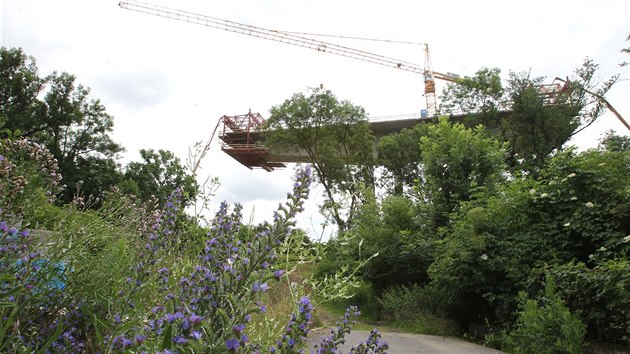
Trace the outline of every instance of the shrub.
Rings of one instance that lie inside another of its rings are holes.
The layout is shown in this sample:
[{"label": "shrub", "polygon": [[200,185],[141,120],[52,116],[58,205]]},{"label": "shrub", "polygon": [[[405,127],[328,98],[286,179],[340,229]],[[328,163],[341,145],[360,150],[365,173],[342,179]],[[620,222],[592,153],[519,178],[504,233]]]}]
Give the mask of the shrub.
[{"label": "shrub", "polygon": [[578,317],[571,313],[555,290],[551,275],[546,277],[544,295],[536,299],[528,299],[525,294],[521,293],[519,298],[520,302],[516,327],[508,334],[503,334],[503,345],[512,352],[519,353],[581,353],[585,334],[585,327]]},{"label": "shrub", "polygon": [[382,308],[383,317],[397,325],[415,333],[442,335],[453,335],[457,334],[458,330],[457,326],[451,321],[444,319],[444,302],[439,293],[429,286],[412,285],[410,286],[397,286],[387,289],[378,300]]},{"label": "shrub", "polygon": [[630,262],[626,259],[612,259],[603,261],[591,268],[580,262],[576,263],[572,262],[561,266],[551,267],[549,271],[557,281],[559,294],[567,301],[567,305],[574,311],[578,311],[587,327],[590,338],[594,338],[600,341],[614,342],[626,345],[630,344],[630,287]]},{"label": "shrub", "polygon": [[414,315],[417,311],[425,308],[424,306],[420,306],[423,288],[416,285],[413,285],[408,287],[402,286],[397,286],[391,287],[384,291],[380,298],[378,300],[382,308],[384,318],[388,320],[399,321],[412,319]]},{"label": "shrub", "polygon": [[[19,218],[35,201],[47,198],[51,201],[55,201],[55,196],[63,190],[60,185],[61,177],[58,171],[57,162],[49,151],[43,146],[24,139],[2,139],[0,143],[0,207],[7,213],[11,213]],[[4,212],[0,210],[0,217]]]}]

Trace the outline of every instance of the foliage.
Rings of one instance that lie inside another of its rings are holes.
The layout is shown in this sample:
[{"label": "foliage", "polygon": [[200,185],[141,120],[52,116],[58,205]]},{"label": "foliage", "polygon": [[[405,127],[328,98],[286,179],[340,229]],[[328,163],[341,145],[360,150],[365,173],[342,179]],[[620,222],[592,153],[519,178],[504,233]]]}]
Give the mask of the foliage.
[{"label": "foliage", "polygon": [[355,213],[362,200],[365,186],[370,187],[374,186],[373,177],[373,137],[366,120],[364,108],[352,105],[349,101],[339,101],[329,90],[311,89],[309,95],[297,93],[280,105],[271,108],[265,135],[265,145],[278,151],[288,151],[305,154],[309,163],[313,164],[314,171],[320,184],[324,187],[325,200],[322,210],[329,214],[342,232],[348,229],[351,224]]},{"label": "foliage", "polygon": [[20,217],[40,199],[52,201],[62,190],[60,184],[61,178],[56,161],[48,151],[42,146],[24,139],[2,139],[0,143],[0,208],[4,209],[4,213],[0,210],[0,217],[7,213],[12,213],[14,217]]},{"label": "foliage", "polygon": [[[259,302],[263,293],[269,288],[268,281],[282,276],[285,270],[273,269],[276,251],[271,245],[279,244],[289,232],[293,222],[289,220],[301,206],[308,190],[310,175],[306,173],[297,178],[294,194],[290,194],[288,205],[279,209],[274,224],[267,224],[251,241],[244,243],[237,238],[241,222],[240,205],[229,213],[227,204],[223,203],[214,220],[197,264],[188,269],[182,269],[177,283],[171,282],[169,277],[177,275],[174,269],[160,262],[158,255],[164,239],[169,237],[169,225],[178,208],[177,197],[167,204],[172,211],[149,239],[146,252],[138,258],[136,280],[130,283],[131,288],[124,292],[133,292],[144,281],[145,265],[156,264],[159,268],[157,272],[159,291],[164,297],[149,315],[147,325],[131,324],[131,329],[122,321],[110,341],[114,350],[128,350],[132,348],[145,348],[154,350],[195,348],[213,352],[235,351],[239,348],[261,349],[250,343],[245,331],[252,314],[264,310]],[[302,338],[295,332],[287,340],[298,341]],[[142,343],[134,343],[133,338],[143,337]],[[124,313],[117,313],[118,318],[123,318]],[[292,319],[293,323],[298,320],[299,316]],[[303,310],[300,315],[308,315]]]},{"label": "foliage", "polygon": [[[89,98],[90,90],[80,85],[75,85],[76,77],[66,73],[59,74],[54,73],[46,79],[49,84],[43,100],[46,107],[46,115],[41,117],[41,131],[25,131],[24,135],[31,136],[45,144],[58,161],[65,184],[70,187],[63,198],[67,201],[71,200],[73,188],[79,181],[87,180],[92,177],[90,169],[81,169],[81,165],[91,162],[94,166],[94,159],[103,160],[111,159],[124,149],[112,140],[110,135],[113,130],[113,117],[106,113],[105,107],[97,100]],[[93,185],[97,189],[84,191],[90,195],[99,196],[103,193],[102,186]],[[107,170],[107,174],[116,174],[116,170]],[[112,166],[111,162],[106,162],[104,166]],[[103,173],[101,166],[101,171],[94,171]]]},{"label": "foliage", "polygon": [[566,85],[548,86],[544,77],[531,77],[529,73],[510,73],[505,85],[501,82],[499,69],[480,69],[474,77],[461,79],[456,85],[449,85],[443,94],[442,111],[466,115],[464,122],[468,127],[482,124],[500,140],[508,143],[509,158],[508,162],[513,171],[524,171],[535,173],[544,166],[547,158],[555,151],[561,148],[571,137],[591,124],[603,113],[604,107],[601,102],[593,100],[589,91],[603,97],[618,79],[616,75],[601,84],[596,80],[598,65],[587,58],[568,81]]},{"label": "foliage", "polygon": [[[63,297],[65,265],[59,262],[51,262],[45,259],[40,252],[34,250],[32,246],[36,241],[28,230],[21,231],[9,226],[6,222],[2,221],[0,225],[0,297],[2,305],[0,309],[0,350],[9,352],[26,351],[27,349],[44,351],[52,345],[53,339],[58,338],[62,340],[62,332],[72,319],[73,314],[63,313],[64,306]],[[70,331],[65,331],[64,335],[68,335]],[[73,346],[75,350],[82,346]]]},{"label": "foliage", "polygon": [[[589,337],[602,341],[603,340],[612,341],[627,345],[630,341],[630,314],[627,309],[630,308],[630,262],[626,259],[608,259],[597,263],[595,267],[589,268],[586,264],[581,262],[577,263],[573,262],[553,267],[548,270],[556,280],[558,287],[558,294],[564,299],[571,310],[580,314],[590,333]],[[626,244],[630,243],[630,237],[626,236],[624,239]]]},{"label": "foliage", "polygon": [[410,200],[401,196],[392,195],[388,197],[379,204],[371,198],[362,208],[358,215],[356,226],[351,230],[354,236],[352,258],[360,259],[366,255],[378,254],[379,255],[367,263],[361,272],[362,278],[371,283],[378,295],[385,289],[393,285],[400,284],[425,283],[428,279],[426,271],[433,260],[432,247],[428,243],[420,241],[422,237],[416,230],[416,208]]},{"label": "foliage", "polygon": [[21,49],[17,48],[8,49],[3,46],[0,50],[0,123],[4,122],[6,124],[5,129],[12,131],[32,131],[39,127],[39,117],[44,113],[46,108],[42,102],[36,99],[42,90],[46,80],[40,78],[34,58],[26,55]]},{"label": "foliage", "polygon": [[422,313],[426,314],[443,315],[444,303],[441,303],[439,297],[431,287],[414,284],[409,286],[393,286],[384,291],[379,298],[379,303],[381,304],[383,312],[386,316],[390,316],[393,321],[409,321],[414,319]]},{"label": "foliage", "polygon": [[[29,348],[36,348],[51,338],[54,352],[76,352],[93,351],[101,345],[94,336],[95,326],[106,318],[109,311],[120,297],[117,293],[132,267],[135,254],[135,238],[148,228],[148,223],[151,218],[150,211],[138,207],[134,201],[122,196],[108,195],[98,211],[84,211],[76,209],[74,204],[60,207],[45,203],[34,204],[23,216],[23,223],[45,227],[46,231],[38,230],[31,232],[31,241],[26,245],[30,254],[40,254],[39,262],[53,265],[62,272],[62,278],[54,283],[63,285],[54,295],[41,291],[41,296],[50,298],[50,302],[46,303],[50,310],[44,317],[38,315],[44,305],[40,302],[30,302],[28,307],[20,307],[19,318],[28,319],[32,333],[25,328],[16,327],[14,334],[22,334],[24,338],[14,340],[16,347],[22,344]],[[56,338],[47,326],[50,322],[58,324],[63,336]],[[152,287],[145,287],[136,295],[150,302]]]},{"label": "foliage", "polygon": [[[63,199],[66,203],[72,200],[75,191],[74,186],[81,181],[91,181],[83,186],[83,191],[88,195],[98,197],[111,185],[101,185],[91,182],[92,178],[105,174],[109,176],[109,182],[115,182],[118,173],[111,159],[124,149],[113,141],[110,135],[113,130],[113,119],[99,100],[89,98],[90,90],[82,85],[77,85],[75,76],[65,73],[53,73],[43,78],[39,76],[34,59],[25,55],[21,49],[7,49],[3,47],[0,50],[0,70],[3,74],[0,80],[0,121],[4,121],[4,128],[22,135],[47,147],[57,161],[64,184],[70,187],[64,190]],[[96,166],[100,167],[96,172],[92,169]]]},{"label": "foliage", "polygon": [[473,200],[477,194],[484,193],[491,195],[496,187],[502,180],[504,153],[500,144],[494,140],[485,136],[484,129],[480,126],[474,129],[465,128],[462,124],[451,124],[445,119],[441,119],[439,123],[430,127],[427,135],[421,138],[422,168],[423,175],[422,182],[418,187],[421,197],[430,206],[432,223],[436,229],[448,225],[449,215],[457,211],[459,203],[466,202]]},{"label": "foliage", "polygon": [[[265,350],[291,353],[301,351],[311,324],[314,308],[308,296],[301,296],[294,307],[294,314],[272,348],[260,346],[262,342],[253,342],[247,334],[252,315],[267,311],[262,301],[272,281],[287,276],[278,258],[293,245],[282,243],[292,233],[293,218],[302,208],[310,183],[310,170],[299,174],[286,204],[279,207],[272,224],[266,223],[256,228],[255,234],[242,238],[240,205],[230,211],[225,202],[215,217],[201,250],[194,244],[180,244],[181,234],[190,230],[179,228],[175,220],[182,207],[182,195],[177,190],[166,202],[164,209],[153,214],[151,206],[139,206],[134,200],[115,191],[108,191],[99,210],[77,210],[73,204],[62,207],[41,203],[26,215],[25,223],[38,223],[52,231],[37,233],[22,232],[0,221],[0,280],[0,310],[2,314],[0,325],[0,349],[12,352],[44,351],[59,352],[199,351],[210,352],[258,352]],[[374,332],[368,341],[358,346],[357,353],[380,352],[384,347]],[[37,181],[41,169],[24,169],[32,162],[17,160],[16,170],[25,172],[24,179]],[[170,251],[177,244],[181,252]],[[4,163],[14,163],[3,157]]]},{"label": "foliage", "polygon": [[544,294],[537,299],[528,299],[523,292],[519,298],[519,307],[518,318],[515,329],[506,337],[506,345],[511,352],[518,353],[581,353],[585,331],[585,327],[577,316],[571,313],[555,290],[553,281],[551,277],[546,278]]},{"label": "foliage", "polygon": [[630,137],[626,136],[616,135],[613,130],[608,130],[600,140],[599,149],[616,152],[626,152],[630,151]]},{"label": "foliage", "polygon": [[[627,255],[628,245],[624,240],[630,232],[627,216],[630,203],[627,176],[629,169],[627,154],[592,150],[578,154],[570,150],[553,157],[547,168],[541,172],[540,181],[527,178],[512,181],[500,190],[497,195],[486,199],[484,204],[465,206],[454,220],[450,231],[440,243],[436,260],[429,269],[432,282],[449,300],[450,314],[464,322],[491,320],[510,323],[517,293],[528,288],[528,275],[547,264],[563,264],[573,261],[579,261],[594,267],[594,254],[604,260]],[[606,311],[597,302],[591,302],[595,311]]]},{"label": "foliage", "polygon": [[424,124],[419,124],[410,129],[404,129],[399,132],[382,137],[378,142],[377,148],[378,156],[378,164],[385,168],[384,174],[381,178],[390,193],[402,195],[405,189],[410,190],[415,184],[421,174],[421,151],[420,147],[421,137],[427,135],[428,125]]},{"label": "foliage", "polygon": [[458,335],[460,332],[459,328],[454,321],[446,319],[446,305],[445,298],[431,286],[426,285],[424,286],[415,284],[408,286],[393,286],[385,290],[378,300],[381,306],[383,317],[388,323],[404,330],[414,333],[419,333],[444,336],[451,335]]},{"label": "foliage", "polygon": [[435,261],[429,268],[431,284],[445,300],[449,316],[465,324],[473,322],[483,322],[486,317],[491,321],[497,319],[508,320],[514,309],[516,292],[523,287],[523,275],[527,273],[523,266],[523,259],[531,250],[529,242],[524,242],[517,247],[511,236],[523,240],[517,230],[527,227],[526,220],[518,218],[527,196],[523,194],[505,193],[489,199],[485,207],[472,208],[454,222],[450,231],[444,239],[438,243],[438,250],[435,256]]},{"label": "foliage", "polygon": [[142,162],[131,162],[124,176],[115,157],[125,149],[112,140],[113,118],[99,100],[90,97],[90,89],[76,83],[76,79],[72,74],[55,72],[45,77],[40,77],[34,59],[25,55],[21,49],[7,49],[3,47],[0,51],[0,70],[4,74],[0,80],[0,128],[4,128],[1,134],[5,137],[20,136],[46,147],[54,157],[65,187],[61,200],[66,203],[79,199],[86,206],[94,209],[99,207],[105,192],[112,187],[120,185],[125,192],[135,194],[147,202],[153,194],[163,202],[178,183],[185,190],[187,200],[195,198],[197,186],[193,177],[186,174],[178,159],[170,151],[141,150]]},{"label": "foliage", "polygon": [[442,113],[467,113],[472,112],[486,114],[490,115],[499,111],[504,107],[504,102],[505,89],[502,84],[500,76],[500,70],[497,68],[482,68],[476,72],[473,77],[466,77],[461,79],[454,85],[450,85],[444,91],[442,95],[442,103],[439,108]]},{"label": "foliage", "polygon": [[142,149],[140,152],[142,162],[131,162],[126,166],[126,170],[123,176],[124,180],[120,183],[121,191],[133,194],[144,200],[155,198],[162,204],[164,204],[172,191],[176,189],[181,189],[183,193],[184,204],[188,204],[192,200],[194,200],[198,186],[193,176],[186,173],[184,166],[182,166],[180,161],[172,152],[161,149],[157,152],[152,149]]},{"label": "foliage", "polygon": [[[627,206],[627,181],[620,180],[627,174],[627,160],[624,154],[590,151],[579,155],[569,151],[554,158],[550,167],[542,173],[546,178],[539,182],[528,180],[515,181],[501,190],[497,196],[489,198],[484,206],[464,206],[464,219],[457,219],[447,237],[441,244],[435,263],[431,266],[432,282],[450,302],[451,314],[465,321],[481,321],[485,318],[509,320],[509,314],[514,305],[515,293],[526,288],[526,276],[537,262],[566,262],[577,256],[592,263],[594,256],[608,259],[627,254],[626,236],[628,231],[625,215]],[[589,293],[608,297],[611,307],[623,306],[627,298],[623,288],[614,291],[603,283],[593,284],[591,290],[584,283],[564,286],[576,295],[581,289]],[[580,305],[571,304],[573,309],[588,309],[593,314],[598,312],[602,316],[612,310],[602,301],[594,301],[599,297],[586,295]],[[600,325],[617,328],[625,320],[612,316]],[[608,340],[619,338],[609,332],[601,336]],[[610,273],[611,281],[619,285],[625,283],[613,280],[616,273]],[[616,312],[623,314],[623,309]]]}]

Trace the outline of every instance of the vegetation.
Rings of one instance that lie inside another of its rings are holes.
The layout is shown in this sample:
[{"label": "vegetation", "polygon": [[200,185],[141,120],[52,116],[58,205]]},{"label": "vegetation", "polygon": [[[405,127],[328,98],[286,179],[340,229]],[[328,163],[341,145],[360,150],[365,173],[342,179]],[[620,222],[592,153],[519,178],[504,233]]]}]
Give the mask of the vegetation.
[{"label": "vegetation", "polygon": [[365,189],[373,187],[373,171],[374,167],[372,146],[374,138],[367,123],[364,109],[353,105],[347,101],[339,101],[329,90],[311,89],[309,96],[299,93],[280,105],[272,107],[267,124],[268,131],[265,135],[265,143],[277,149],[306,153],[313,166],[318,181],[324,189],[325,202],[321,209],[343,232],[350,227],[357,209],[364,199]]},{"label": "vegetation", "polygon": [[[187,171],[176,156],[165,150],[140,150],[142,160],[121,167],[115,157],[123,149],[110,138],[114,122],[97,100],[68,73],[39,77],[34,60],[18,49],[1,49],[0,101],[0,351],[7,352],[297,352],[305,348],[307,333],[320,320],[315,304],[346,308],[336,329],[313,349],[318,353],[336,352],[358,311],[351,303],[363,306],[370,319],[415,332],[448,335],[464,334],[511,352],[580,352],[588,341],[630,345],[630,218],[630,139],[607,131],[598,148],[582,151],[566,145],[569,138],[601,116],[603,107],[586,99],[585,90],[606,94],[617,77],[594,86],[597,65],[588,59],[561,90],[550,91],[541,86],[543,79],[511,73],[504,84],[497,69],[484,69],[446,90],[444,108],[470,111],[460,122],[444,117],[381,139],[376,146],[363,109],[319,88],[296,94],[271,110],[265,140],[272,147],[306,154],[313,168],[300,169],[285,203],[274,212],[273,221],[251,226],[243,224],[240,205],[223,204],[207,224],[184,212],[206,187],[197,184],[195,170]],[[323,245],[294,228],[294,217],[301,211],[312,179],[324,187],[323,213],[338,226],[338,235]],[[388,348],[375,329],[352,353],[384,353]]]},{"label": "vegetation", "polygon": [[162,203],[172,190],[175,182],[187,194],[186,199],[191,199],[197,190],[194,178],[186,173],[179,161],[170,151],[140,151],[143,162],[131,162],[124,172],[117,160],[118,154],[125,149],[111,138],[115,121],[100,101],[90,97],[90,89],[76,83],[76,78],[68,73],[52,73],[42,77],[39,73],[34,58],[28,56],[19,48],[9,49],[2,47],[0,51],[0,124],[0,138],[7,138],[11,135],[26,138],[47,148],[56,161],[64,188],[59,198],[60,202],[67,203],[80,196],[91,207],[99,206],[101,197],[112,187],[122,187],[127,192],[131,192],[146,201],[152,196],[159,196]]},{"label": "vegetation", "polygon": [[578,317],[570,312],[560,297],[556,294],[552,280],[549,276],[545,283],[544,295],[537,299],[528,299],[523,292],[519,297],[519,310],[515,328],[508,334],[502,334],[503,345],[511,352],[518,353],[582,353],[585,327]]},{"label": "vegetation", "polygon": [[[445,90],[443,110],[472,112],[456,123],[444,117],[432,124],[421,125],[381,139],[378,144],[378,163],[385,168],[377,184],[385,187],[382,195],[367,194],[358,210],[353,224],[329,242],[330,248],[318,267],[320,274],[328,274],[344,264],[356,264],[377,253],[360,271],[364,291],[353,300],[379,304],[373,310],[381,319],[406,329],[420,328],[433,333],[454,333],[446,321],[455,321],[461,333],[482,337],[489,334],[488,343],[516,352],[540,352],[537,348],[551,348],[549,352],[579,352],[583,341],[619,343],[628,346],[630,337],[630,313],[624,308],[630,301],[628,275],[630,186],[626,177],[630,171],[627,137],[608,132],[602,139],[599,148],[582,151],[566,145],[571,136],[593,123],[603,112],[601,104],[589,100],[586,89],[604,95],[615,82],[616,76],[596,86],[597,65],[587,59],[567,84],[552,91],[542,85],[545,79],[512,72],[504,85],[497,69],[482,69],[473,78],[466,78]],[[504,331],[504,340],[495,340],[500,329]],[[556,338],[559,332],[567,335],[563,339]]]},{"label": "vegetation", "polygon": [[[208,225],[198,224],[199,219],[186,216],[184,208],[204,186],[195,184],[194,171],[187,173],[173,154],[167,151],[141,150],[143,161],[130,163],[123,174],[113,157],[121,149],[108,138],[112,121],[98,101],[88,99],[88,90],[74,84],[74,77],[66,73],[39,79],[33,59],[18,49],[2,49],[2,54],[2,139],[0,143],[0,351],[53,353],[108,352],[271,352],[298,353],[306,344],[306,337],[317,315],[313,305],[346,295],[352,281],[351,276],[342,272],[327,280],[315,279],[308,274],[308,265],[320,256],[319,246],[310,243],[303,232],[294,229],[294,220],[308,194],[312,176],[308,167],[297,173],[292,192],[273,215],[273,222],[256,225],[243,225],[239,206],[223,203]],[[335,351],[358,313],[352,306],[344,316],[339,329],[320,342],[314,350],[319,353]],[[376,331],[352,353],[382,353],[388,348]],[[64,186],[80,168],[86,169],[85,181],[77,181],[77,189],[71,193]],[[270,288],[283,288],[282,299],[273,298]]]}]

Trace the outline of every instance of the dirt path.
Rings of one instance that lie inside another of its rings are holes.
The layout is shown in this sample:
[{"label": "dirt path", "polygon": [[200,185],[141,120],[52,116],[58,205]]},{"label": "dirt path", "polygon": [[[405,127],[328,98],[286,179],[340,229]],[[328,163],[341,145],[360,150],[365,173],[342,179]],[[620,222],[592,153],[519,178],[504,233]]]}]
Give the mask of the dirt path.
[{"label": "dirt path", "polygon": [[[430,354],[452,354],[456,353],[477,354],[482,354],[503,353],[503,352],[455,338],[417,334],[382,332],[382,337],[389,345],[388,353],[393,354],[423,353]],[[346,336],[346,344],[339,349],[344,353],[348,353],[352,345],[356,345],[368,338],[369,332],[365,331],[352,331],[352,334]],[[309,341],[308,353],[314,344],[318,343],[322,337],[330,333],[324,330],[319,330],[311,333]]]}]

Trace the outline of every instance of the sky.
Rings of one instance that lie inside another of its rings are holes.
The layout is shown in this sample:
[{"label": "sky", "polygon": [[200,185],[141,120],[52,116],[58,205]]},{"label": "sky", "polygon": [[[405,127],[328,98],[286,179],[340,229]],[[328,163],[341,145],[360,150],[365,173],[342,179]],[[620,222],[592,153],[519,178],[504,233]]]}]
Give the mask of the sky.
[{"label": "sky", "polygon": [[[117,0],[0,0],[0,46],[19,47],[35,58],[42,76],[55,71],[75,74],[78,82],[91,89],[91,97],[100,99],[115,122],[113,138],[127,149],[120,157],[123,163],[140,159],[139,149],[164,149],[172,151],[184,162],[193,143],[207,141],[221,116],[257,112],[268,118],[270,108],[290,98],[292,94],[322,85],[338,97],[363,107],[371,117],[419,113],[425,106],[422,75],[244,35],[120,9]],[[511,71],[552,78],[569,76],[588,56],[601,66],[598,76],[602,81],[615,74],[620,74],[620,80],[607,95],[607,100],[630,121],[630,66],[622,68],[617,64],[630,58],[619,50],[630,46],[625,40],[630,32],[630,0],[493,1],[331,0],[252,0],[174,1],[146,0],[152,3],[274,30],[393,40],[429,44],[434,71],[471,75],[483,67],[498,67],[504,76]],[[249,170],[223,153],[215,137],[208,156],[203,160],[199,178],[217,177],[221,185],[212,199],[211,209],[217,209],[219,201],[242,202],[247,219],[256,222],[271,219],[271,212],[285,197],[291,186],[292,166],[280,171]],[[425,57],[422,45],[349,40],[341,38],[318,38],[337,44],[423,65]],[[329,238],[335,228],[320,226],[324,219],[318,213],[321,191],[316,188],[297,224],[315,237]],[[627,131],[612,114],[608,113],[570,142],[582,148],[595,147],[602,133],[609,129],[628,135]],[[437,81],[438,100],[445,83]]]}]

